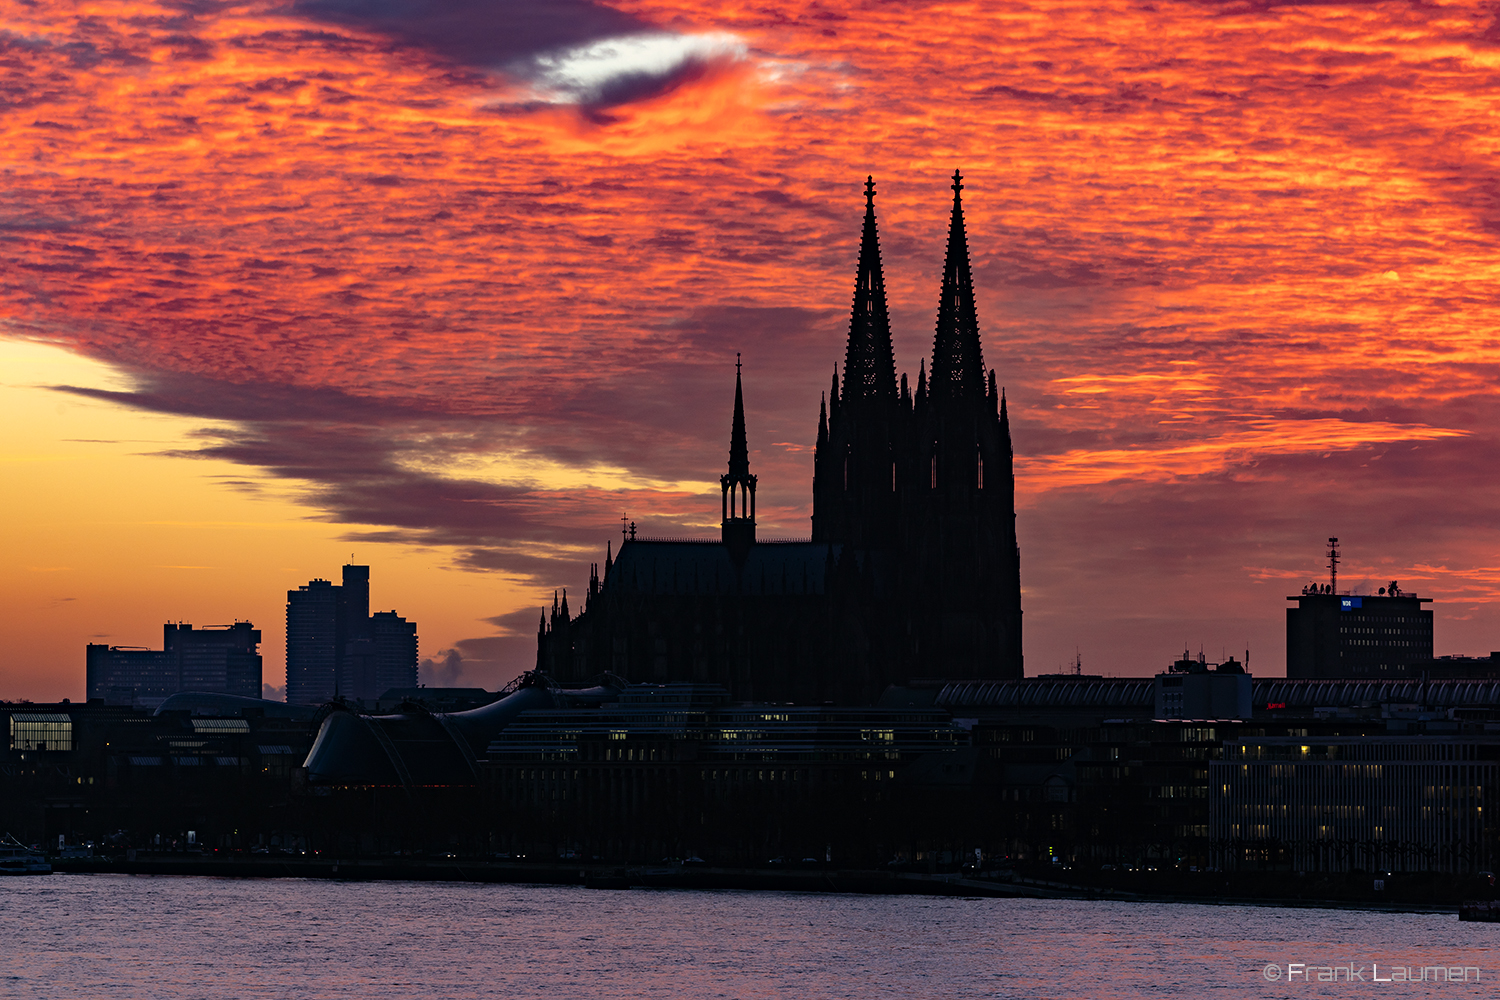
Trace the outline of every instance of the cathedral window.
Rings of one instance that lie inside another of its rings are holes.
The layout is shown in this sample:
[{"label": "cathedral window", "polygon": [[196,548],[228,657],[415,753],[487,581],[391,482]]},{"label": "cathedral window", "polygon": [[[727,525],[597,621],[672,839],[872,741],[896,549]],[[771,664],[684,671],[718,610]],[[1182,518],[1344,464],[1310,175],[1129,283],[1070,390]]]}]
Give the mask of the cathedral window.
[{"label": "cathedral window", "polygon": [[935,452],[931,457],[930,470],[930,488],[935,489],[938,487],[938,458]]},{"label": "cathedral window", "polygon": [[977,459],[977,483],[980,490],[984,489],[984,462],[982,452],[979,452]]}]

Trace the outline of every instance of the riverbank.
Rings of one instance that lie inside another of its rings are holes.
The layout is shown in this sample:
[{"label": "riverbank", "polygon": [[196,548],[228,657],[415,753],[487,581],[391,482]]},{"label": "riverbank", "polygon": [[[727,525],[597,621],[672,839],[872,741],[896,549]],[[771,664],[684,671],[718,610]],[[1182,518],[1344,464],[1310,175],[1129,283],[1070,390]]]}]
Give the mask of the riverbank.
[{"label": "riverbank", "polygon": [[[1234,892],[1234,879],[1220,876],[1221,886],[1201,882],[1196,891],[1143,891],[1008,873],[998,878],[972,878],[962,874],[839,869],[828,867],[750,869],[676,864],[622,866],[592,862],[543,862],[447,857],[335,857],[324,855],[272,855],[165,853],[141,852],[132,857],[58,859],[53,868],[63,873],[206,876],[226,878],[297,878],[351,881],[444,881],[512,884],[578,885],[600,890],[651,889],[732,890],[1159,902],[1456,914],[1460,899],[1348,898]],[[1261,888],[1274,886],[1261,877]]]}]

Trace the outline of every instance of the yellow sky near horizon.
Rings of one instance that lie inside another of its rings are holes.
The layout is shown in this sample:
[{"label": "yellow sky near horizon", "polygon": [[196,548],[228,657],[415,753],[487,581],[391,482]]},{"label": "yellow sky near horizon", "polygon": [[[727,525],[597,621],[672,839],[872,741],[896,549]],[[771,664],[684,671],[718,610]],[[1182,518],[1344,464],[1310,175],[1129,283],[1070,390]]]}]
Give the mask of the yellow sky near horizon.
[{"label": "yellow sky near horizon", "polygon": [[[202,626],[250,619],[263,634],[264,682],[284,686],[284,592],[317,577],[338,580],[341,564],[351,561],[372,565],[372,610],[394,610],[417,622],[422,656],[431,656],[463,638],[497,631],[481,620],[520,602],[541,604],[541,596],[522,592],[502,574],[475,574],[452,567],[452,549],[342,539],[351,527],[326,520],[306,499],[309,487],[223,460],[188,456],[214,429],[213,421],[151,413],[48,388],[61,385],[108,390],[127,389],[130,380],[109,366],[37,341],[0,339],[0,464],[9,487],[0,534],[6,564],[0,582],[0,698],[42,701],[84,697],[84,647],[89,642],[161,648],[163,622],[183,621]],[[509,678],[474,677],[474,682],[495,685]]]}]

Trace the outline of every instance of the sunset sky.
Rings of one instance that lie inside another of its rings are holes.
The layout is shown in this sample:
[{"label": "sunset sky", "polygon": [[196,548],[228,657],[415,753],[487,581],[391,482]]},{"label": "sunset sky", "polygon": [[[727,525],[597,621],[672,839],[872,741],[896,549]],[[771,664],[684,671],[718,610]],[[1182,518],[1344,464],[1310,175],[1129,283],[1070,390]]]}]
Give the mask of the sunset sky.
[{"label": "sunset sky", "polygon": [[1437,654],[1500,650],[1500,258],[1500,26],[1493,3],[784,3],[549,0],[311,0],[288,2],[0,0],[0,698],[82,698],[86,642],[160,646],[162,622],[251,620],[264,631],[265,680],[283,685],[284,591],[352,560],[372,565],[372,605],[418,622],[426,682],[498,686],[534,661],[536,613],[558,587],[580,594],[625,511],[650,535],[713,536],[728,441],[735,352],[741,352],[762,537],[807,536],[819,396],[844,350],[866,176],[873,173],[899,371],[911,373],[931,347],[953,169],[961,167],[985,358],[1006,388],[1015,442],[1027,673],[1052,672],[1081,653],[1085,673],[1152,674],[1189,647],[1214,659],[1250,648],[1252,673],[1284,673],[1284,598],[1325,573],[1324,540],[1342,538],[1341,584],[1371,590],[1390,581],[1435,600]]}]

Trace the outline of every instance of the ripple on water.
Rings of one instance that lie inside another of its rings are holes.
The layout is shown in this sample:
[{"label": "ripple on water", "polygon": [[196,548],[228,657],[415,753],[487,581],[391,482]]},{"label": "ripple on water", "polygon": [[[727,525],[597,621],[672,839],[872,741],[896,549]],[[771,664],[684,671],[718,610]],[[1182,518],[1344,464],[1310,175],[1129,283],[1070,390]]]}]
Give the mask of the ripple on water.
[{"label": "ripple on water", "polygon": [[1437,964],[1478,966],[1481,983],[1382,985],[1383,995],[1489,996],[1500,967],[1489,963],[1500,925],[1466,924],[1449,915],[1172,904],[725,892],[597,891],[571,887],[315,880],[56,875],[0,881],[0,988],[12,995],[86,1000],[279,998],[546,997],[550,1000],[634,998],[1002,998],[1287,997],[1348,996],[1361,985],[1267,981],[1262,971],[1271,963]]}]

